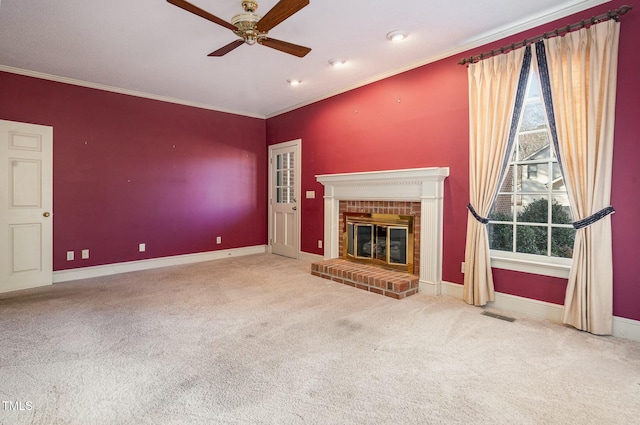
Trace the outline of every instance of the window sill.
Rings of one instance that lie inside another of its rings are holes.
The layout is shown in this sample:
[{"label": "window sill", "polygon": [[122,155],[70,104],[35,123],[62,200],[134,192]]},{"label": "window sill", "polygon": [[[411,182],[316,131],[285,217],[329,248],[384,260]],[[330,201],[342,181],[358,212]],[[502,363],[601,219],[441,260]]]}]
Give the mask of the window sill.
[{"label": "window sill", "polygon": [[[496,268],[503,269],[527,273],[568,279],[572,262],[571,259],[567,259],[553,258],[548,261],[541,261],[539,256],[523,254],[514,254],[501,251],[491,250],[491,267]],[[547,260],[545,257],[543,260]]]}]

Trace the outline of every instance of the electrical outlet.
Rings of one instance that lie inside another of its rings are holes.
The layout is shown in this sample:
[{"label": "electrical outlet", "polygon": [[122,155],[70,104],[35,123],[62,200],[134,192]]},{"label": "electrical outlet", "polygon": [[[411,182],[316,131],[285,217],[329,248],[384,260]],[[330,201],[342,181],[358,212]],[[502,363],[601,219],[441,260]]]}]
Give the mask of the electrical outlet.
[{"label": "electrical outlet", "polygon": [[89,257],[89,249],[83,249],[81,252],[81,258],[84,259],[88,259]]},{"label": "electrical outlet", "polygon": [[318,240],[318,247],[320,250],[323,246],[323,242],[322,240]]},{"label": "electrical outlet", "polygon": [[74,259],[74,251],[67,251],[67,261],[73,261]]},{"label": "electrical outlet", "polygon": [[217,236],[216,239],[216,244],[221,244],[221,236]]},{"label": "electrical outlet", "polygon": [[144,243],[140,243],[139,246],[139,252],[145,252],[146,250],[146,244]]}]

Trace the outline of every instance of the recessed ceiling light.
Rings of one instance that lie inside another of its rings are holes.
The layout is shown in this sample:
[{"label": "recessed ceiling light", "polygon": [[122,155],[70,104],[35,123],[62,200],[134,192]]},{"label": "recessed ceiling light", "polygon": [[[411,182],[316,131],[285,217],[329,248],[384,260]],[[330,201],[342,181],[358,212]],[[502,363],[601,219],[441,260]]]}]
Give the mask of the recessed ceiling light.
[{"label": "recessed ceiling light", "polygon": [[340,67],[344,65],[345,65],[346,61],[342,59],[333,59],[329,60],[329,62],[332,66],[336,67]]},{"label": "recessed ceiling light", "polygon": [[287,82],[292,86],[296,86],[300,84],[301,84],[302,81],[300,80],[292,79],[288,79]]},{"label": "recessed ceiling light", "polygon": [[399,41],[404,39],[408,35],[402,31],[395,30],[397,31],[392,31],[387,34],[386,36],[389,40],[394,41]]}]

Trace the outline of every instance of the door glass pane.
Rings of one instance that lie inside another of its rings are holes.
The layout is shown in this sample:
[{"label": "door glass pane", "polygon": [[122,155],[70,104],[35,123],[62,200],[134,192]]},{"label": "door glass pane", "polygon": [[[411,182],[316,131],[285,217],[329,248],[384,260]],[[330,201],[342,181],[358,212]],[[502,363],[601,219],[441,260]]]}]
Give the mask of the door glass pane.
[{"label": "door glass pane", "polygon": [[295,197],[294,188],[295,180],[294,178],[295,156],[293,152],[288,152],[276,155],[275,180],[276,198],[276,202],[281,203],[293,203]]}]

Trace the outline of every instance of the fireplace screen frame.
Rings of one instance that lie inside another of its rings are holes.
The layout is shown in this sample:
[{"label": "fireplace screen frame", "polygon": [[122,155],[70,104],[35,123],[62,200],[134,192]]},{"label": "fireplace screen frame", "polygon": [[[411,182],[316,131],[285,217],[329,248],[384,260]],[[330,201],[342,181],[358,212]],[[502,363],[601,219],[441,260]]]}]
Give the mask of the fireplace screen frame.
[{"label": "fireplace screen frame", "polygon": [[[377,265],[384,268],[406,272],[413,274],[414,268],[414,217],[409,215],[343,212],[343,258],[354,262]],[[402,238],[391,239],[392,230],[405,230],[404,247],[397,245],[402,243]],[[392,257],[392,246],[398,247],[400,253],[404,252],[403,261]],[[384,243],[380,242],[380,237],[384,237]],[[364,241],[360,240],[362,236],[366,237]],[[359,234],[358,234],[358,230],[365,230]],[[365,233],[369,233],[368,240]]]}]

